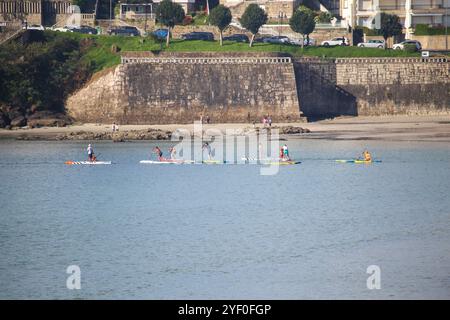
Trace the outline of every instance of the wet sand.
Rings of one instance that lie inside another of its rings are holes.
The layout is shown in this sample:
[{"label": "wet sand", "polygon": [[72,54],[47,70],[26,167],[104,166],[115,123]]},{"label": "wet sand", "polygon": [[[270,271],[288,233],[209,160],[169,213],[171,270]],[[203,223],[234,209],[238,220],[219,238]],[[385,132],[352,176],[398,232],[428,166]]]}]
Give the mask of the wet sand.
[{"label": "wet sand", "polygon": [[[304,139],[352,140],[378,140],[401,141],[425,141],[450,142],[450,114],[440,116],[388,116],[366,117],[344,117],[308,123],[273,123],[274,127],[292,126],[306,128],[312,132],[297,135]],[[98,133],[111,132],[111,125],[105,124],[81,124],[64,127],[24,128],[10,130],[0,129],[0,139],[14,139],[20,137],[30,137],[50,140],[58,135],[81,131]],[[193,124],[170,124],[168,125],[120,125],[120,131],[142,130],[151,128],[167,131],[174,131],[178,129],[186,129],[193,131]],[[226,123],[224,124],[213,124],[203,125],[203,130],[211,128],[222,130],[252,128],[253,124],[243,123]],[[257,124],[257,127],[262,128],[262,124]]]}]

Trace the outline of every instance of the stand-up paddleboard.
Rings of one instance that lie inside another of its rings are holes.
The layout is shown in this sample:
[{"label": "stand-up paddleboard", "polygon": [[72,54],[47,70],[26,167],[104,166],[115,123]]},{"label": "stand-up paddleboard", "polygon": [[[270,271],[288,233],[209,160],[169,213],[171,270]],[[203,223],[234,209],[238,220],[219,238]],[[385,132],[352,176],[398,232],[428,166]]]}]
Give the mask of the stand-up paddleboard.
[{"label": "stand-up paddleboard", "polygon": [[113,163],[110,161],[66,161],[65,164],[68,165],[110,165]]},{"label": "stand-up paddleboard", "polygon": [[140,163],[143,164],[192,164],[195,162],[191,160],[173,159],[169,159],[167,160],[156,161],[152,160],[141,160]]},{"label": "stand-up paddleboard", "polygon": [[267,158],[263,159],[251,158],[243,157],[240,159],[246,162],[244,163],[252,164],[271,165],[289,165],[298,164],[302,163],[300,161],[288,160],[280,160],[280,158]]},{"label": "stand-up paddleboard", "polygon": [[278,165],[294,165],[302,163],[299,161],[271,161],[269,162],[261,162],[261,164]]},{"label": "stand-up paddleboard", "polygon": [[335,162],[343,163],[347,163],[364,164],[376,163],[380,163],[383,161],[379,160],[373,160],[369,161],[357,159],[353,159],[351,160],[335,160]]},{"label": "stand-up paddleboard", "polygon": [[251,157],[242,157],[241,160],[247,162],[265,162],[274,161],[278,161],[281,159],[279,158],[264,158],[260,159]]},{"label": "stand-up paddleboard", "polygon": [[203,160],[202,163],[205,164],[222,164],[226,163],[224,161],[216,160]]}]

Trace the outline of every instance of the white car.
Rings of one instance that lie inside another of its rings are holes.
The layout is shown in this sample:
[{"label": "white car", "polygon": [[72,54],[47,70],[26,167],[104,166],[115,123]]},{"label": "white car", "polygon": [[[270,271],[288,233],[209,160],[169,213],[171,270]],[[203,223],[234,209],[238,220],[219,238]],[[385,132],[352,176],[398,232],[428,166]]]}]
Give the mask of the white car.
[{"label": "white car", "polygon": [[415,45],[418,51],[421,51],[422,49],[421,43],[419,41],[415,40],[405,40],[405,41],[393,45],[393,49],[396,50],[403,50],[405,49],[405,45]]},{"label": "white car", "polygon": [[[303,42],[304,46],[314,46],[316,42],[315,39],[309,38],[309,44],[308,42],[306,38],[305,38]],[[301,46],[302,44],[302,40],[300,39],[289,39],[289,43],[295,45]]]},{"label": "white car", "polygon": [[330,40],[323,41],[321,44],[323,46],[327,46],[325,47],[332,46],[348,46],[349,44],[349,42],[347,38],[345,37],[337,37]]},{"label": "white car", "polygon": [[357,45],[358,47],[377,48],[384,49],[385,47],[385,41],[383,40],[369,40],[366,42],[360,43]]},{"label": "white car", "polygon": [[52,31],[65,32],[71,32],[74,27],[75,26],[65,26],[61,27],[52,27],[51,29]]},{"label": "white car", "polygon": [[44,31],[45,29],[42,25],[32,24],[33,25],[29,25],[25,27],[24,25],[23,28],[23,29],[30,30],[37,30]]}]

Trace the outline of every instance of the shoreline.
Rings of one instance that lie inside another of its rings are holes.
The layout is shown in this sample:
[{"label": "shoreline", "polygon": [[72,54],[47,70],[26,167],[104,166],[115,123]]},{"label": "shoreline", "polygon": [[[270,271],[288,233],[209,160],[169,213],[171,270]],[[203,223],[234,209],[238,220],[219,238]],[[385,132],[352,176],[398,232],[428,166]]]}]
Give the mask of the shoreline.
[{"label": "shoreline", "polygon": [[[314,122],[274,123],[272,128],[288,129],[293,126],[295,134],[280,134],[284,136],[293,136],[305,139],[346,140],[415,141],[442,142],[450,142],[450,115],[439,115],[435,116],[378,116],[342,117]],[[114,141],[110,124],[77,124],[64,127],[20,128],[11,130],[0,129],[0,139],[56,141],[99,140],[110,140]],[[193,124],[168,124],[166,125],[119,125],[118,141],[151,140],[170,140],[170,133],[178,129],[186,129],[193,133]],[[253,130],[253,125],[248,123],[219,123],[217,124],[203,124],[203,130],[212,129],[217,129],[224,132],[228,129],[241,130]],[[301,128],[310,133],[297,133],[296,130],[302,132],[297,128]],[[257,124],[257,128],[263,128],[263,124]]]}]

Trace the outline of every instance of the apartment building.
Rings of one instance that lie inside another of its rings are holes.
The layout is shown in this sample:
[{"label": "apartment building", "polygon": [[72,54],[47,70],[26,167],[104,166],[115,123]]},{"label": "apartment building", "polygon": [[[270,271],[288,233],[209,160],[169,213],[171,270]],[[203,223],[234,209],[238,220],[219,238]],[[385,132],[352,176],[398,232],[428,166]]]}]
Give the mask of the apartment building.
[{"label": "apartment building", "polygon": [[67,15],[70,14],[70,9],[72,2],[71,0],[21,0],[23,1],[15,0],[0,0],[0,22],[5,21],[16,21],[14,20],[22,21],[26,20],[30,24],[53,25],[60,19],[67,18]]},{"label": "apartment building", "polygon": [[340,14],[347,22],[349,26],[364,26],[372,29],[376,28],[377,22],[376,18],[379,13],[383,12],[391,14],[395,14],[399,16],[402,24],[408,32],[408,30],[418,24],[424,24],[436,26],[450,26],[450,0],[341,0],[340,9]]}]

